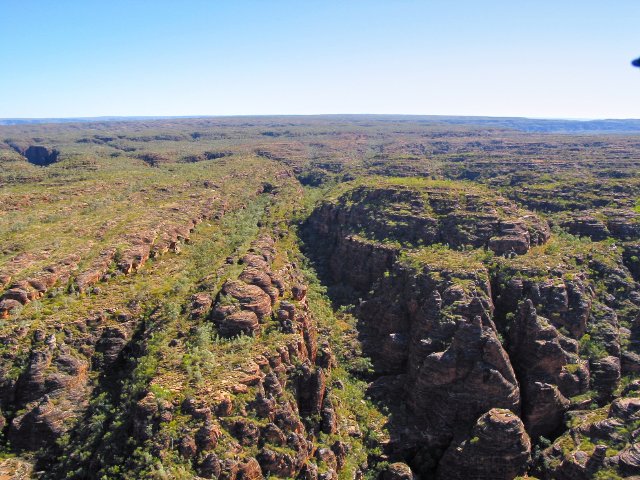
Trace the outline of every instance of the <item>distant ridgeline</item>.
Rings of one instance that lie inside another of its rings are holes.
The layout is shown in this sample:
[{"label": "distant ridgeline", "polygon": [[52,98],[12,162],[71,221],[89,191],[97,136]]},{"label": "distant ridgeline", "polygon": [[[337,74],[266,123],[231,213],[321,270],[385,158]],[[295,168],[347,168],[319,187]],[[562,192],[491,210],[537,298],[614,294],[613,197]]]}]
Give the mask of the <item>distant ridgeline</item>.
[{"label": "distant ridgeline", "polygon": [[[564,119],[536,119],[520,117],[449,116],[424,115],[338,115],[302,116],[293,115],[289,116],[257,117],[175,116],[91,117],[63,118],[10,118],[0,119],[0,125],[20,125],[54,123],[118,122],[188,119],[207,119],[242,118],[248,121],[258,118],[262,121],[270,118],[274,120],[298,119],[351,120],[355,119],[379,121],[402,121],[432,124],[443,124],[469,126],[483,126],[499,128],[506,128],[529,132],[572,133],[576,132],[585,133],[623,133],[640,132],[640,119],[610,119],[588,120]],[[640,66],[640,58],[632,62],[634,66]]]}]

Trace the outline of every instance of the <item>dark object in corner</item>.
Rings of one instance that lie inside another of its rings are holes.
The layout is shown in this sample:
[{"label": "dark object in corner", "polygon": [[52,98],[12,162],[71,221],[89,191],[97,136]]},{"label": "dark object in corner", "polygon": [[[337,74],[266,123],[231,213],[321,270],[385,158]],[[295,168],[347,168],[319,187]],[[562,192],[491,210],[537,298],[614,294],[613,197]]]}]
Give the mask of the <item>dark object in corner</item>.
[{"label": "dark object in corner", "polygon": [[632,61],[632,65],[636,67],[640,67],[640,58],[638,58]]}]

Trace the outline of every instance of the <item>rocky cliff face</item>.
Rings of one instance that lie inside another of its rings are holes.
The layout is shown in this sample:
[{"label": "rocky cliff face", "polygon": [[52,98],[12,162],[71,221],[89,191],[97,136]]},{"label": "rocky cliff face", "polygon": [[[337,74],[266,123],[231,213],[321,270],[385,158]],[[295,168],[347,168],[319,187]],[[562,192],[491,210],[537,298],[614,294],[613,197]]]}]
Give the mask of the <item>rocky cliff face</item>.
[{"label": "rocky cliff face", "polygon": [[584,236],[596,241],[600,241],[610,237],[623,241],[639,240],[640,236],[640,214],[630,209],[614,209],[606,208],[606,209],[574,213],[574,212],[561,215],[559,224],[570,233],[579,236]]},{"label": "rocky cliff face", "polygon": [[[385,375],[375,382],[373,388],[383,388],[391,376],[395,376],[404,390],[407,405],[412,411],[411,421],[414,434],[428,438],[432,447],[445,447],[458,430],[463,430],[494,405],[518,412],[520,408],[520,392],[512,367],[498,338],[496,328],[492,321],[492,307],[487,272],[481,268],[465,272],[431,268],[418,271],[409,266],[400,264],[388,277],[382,279],[373,291],[372,298],[362,303],[358,310],[364,352],[372,357],[377,373]],[[397,394],[397,384],[385,392],[390,398]]]},{"label": "rocky cliff face", "polygon": [[[520,210],[512,203],[476,187],[433,183],[416,188],[387,180],[383,186],[358,185],[339,196],[333,201],[326,202],[317,209],[309,220],[309,224],[317,233],[325,236],[324,240],[333,253],[330,257],[333,277],[342,280],[339,275],[348,275],[354,278],[344,278],[356,288],[364,288],[388,268],[393,260],[393,250],[385,245],[385,240],[393,240],[396,245],[411,246],[443,244],[455,249],[484,247],[498,254],[524,254],[532,246],[544,243],[549,236],[549,229],[545,222],[534,215]],[[345,268],[337,259],[348,261],[351,268]],[[362,247],[363,240],[371,247]]]},{"label": "rocky cliff face", "polygon": [[[142,312],[140,306],[134,302],[123,310],[107,307],[93,311],[90,315],[65,324],[57,322],[47,328],[19,328],[1,339],[6,348],[1,368],[3,375],[0,397],[3,421],[6,425],[6,438],[15,449],[31,451],[49,447],[70,431],[87,410],[91,396],[95,391],[91,377],[109,370],[121,368],[122,358],[132,347],[134,333],[140,328]],[[186,241],[197,225],[204,220],[220,219],[225,212],[225,202],[208,202],[195,213],[184,207],[179,212],[189,218],[184,225],[168,219],[157,229],[151,232],[128,234],[126,246],[120,253],[116,264],[116,248],[110,248],[101,254],[86,269],[80,270],[81,256],[74,254],[24,279],[12,283],[10,275],[4,275],[7,290],[0,296],[0,318],[6,318],[33,302],[46,300],[53,290],[65,288],[85,294],[100,281],[106,281],[115,276],[117,271],[127,276],[140,270],[153,252],[158,256],[169,251],[162,247],[169,243],[176,245]],[[21,362],[26,363],[17,376],[12,371]],[[24,342],[30,343],[29,348],[24,348]]]},{"label": "rocky cliff face", "polygon": [[310,247],[330,264],[330,280],[340,286],[340,291],[354,291],[363,351],[372,358],[375,372],[369,392],[392,408],[391,439],[386,449],[390,460],[404,460],[416,473],[449,478],[513,478],[530,468],[531,441],[558,436],[564,429],[567,416],[591,403],[609,401],[619,385],[623,364],[627,370],[635,370],[635,354],[627,339],[635,338],[632,328],[621,327],[620,322],[631,326],[637,311],[637,288],[623,262],[622,251],[611,244],[584,243],[570,238],[552,238],[544,221],[485,191],[462,192],[456,188],[428,182],[397,182],[380,180],[342,189],[330,200],[318,207],[308,221]]},{"label": "rocky cliff face", "polygon": [[520,307],[509,331],[509,346],[510,358],[518,374],[523,390],[523,408],[522,417],[531,436],[537,438],[542,435],[551,437],[562,426],[564,414],[570,404],[569,398],[579,395],[587,391],[589,387],[589,369],[587,363],[578,356],[579,343],[560,333],[550,323],[548,319],[538,316],[532,302],[528,298]]}]

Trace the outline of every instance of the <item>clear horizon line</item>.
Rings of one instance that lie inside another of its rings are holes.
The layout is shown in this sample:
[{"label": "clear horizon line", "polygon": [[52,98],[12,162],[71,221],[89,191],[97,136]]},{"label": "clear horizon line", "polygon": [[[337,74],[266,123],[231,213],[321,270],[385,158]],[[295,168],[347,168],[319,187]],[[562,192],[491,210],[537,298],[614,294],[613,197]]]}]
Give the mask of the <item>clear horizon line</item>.
[{"label": "clear horizon line", "polygon": [[270,113],[268,114],[212,114],[166,115],[114,115],[78,116],[52,116],[38,117],[24,116],[0,117],[0,121],[21,120],[79,120],[122,119],[139,119],[206,118],[255,117],[318,117],[341,116],[367,116],[390,117],[423,117],[466,118],[507,119],[518,119],[560,121],[640,121],[640,117],[565,117],[543,116],[509,115],[480,115],[458,114],[418,114],[396,113],[307,113],[303,114],[289,113]]}]

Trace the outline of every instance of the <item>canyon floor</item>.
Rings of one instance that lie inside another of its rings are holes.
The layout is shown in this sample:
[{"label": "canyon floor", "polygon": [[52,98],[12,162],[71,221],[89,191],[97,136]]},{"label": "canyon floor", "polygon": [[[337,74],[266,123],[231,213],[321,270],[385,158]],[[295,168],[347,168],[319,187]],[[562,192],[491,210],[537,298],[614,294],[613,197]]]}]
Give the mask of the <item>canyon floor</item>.
[{"label": "canyon floor", "polygon": [[448,117],[322,116],[153,119],[0,125],[0,479],[359,479],[613,479],[640,476],[640,136],[634,121],[584,122]]}]

